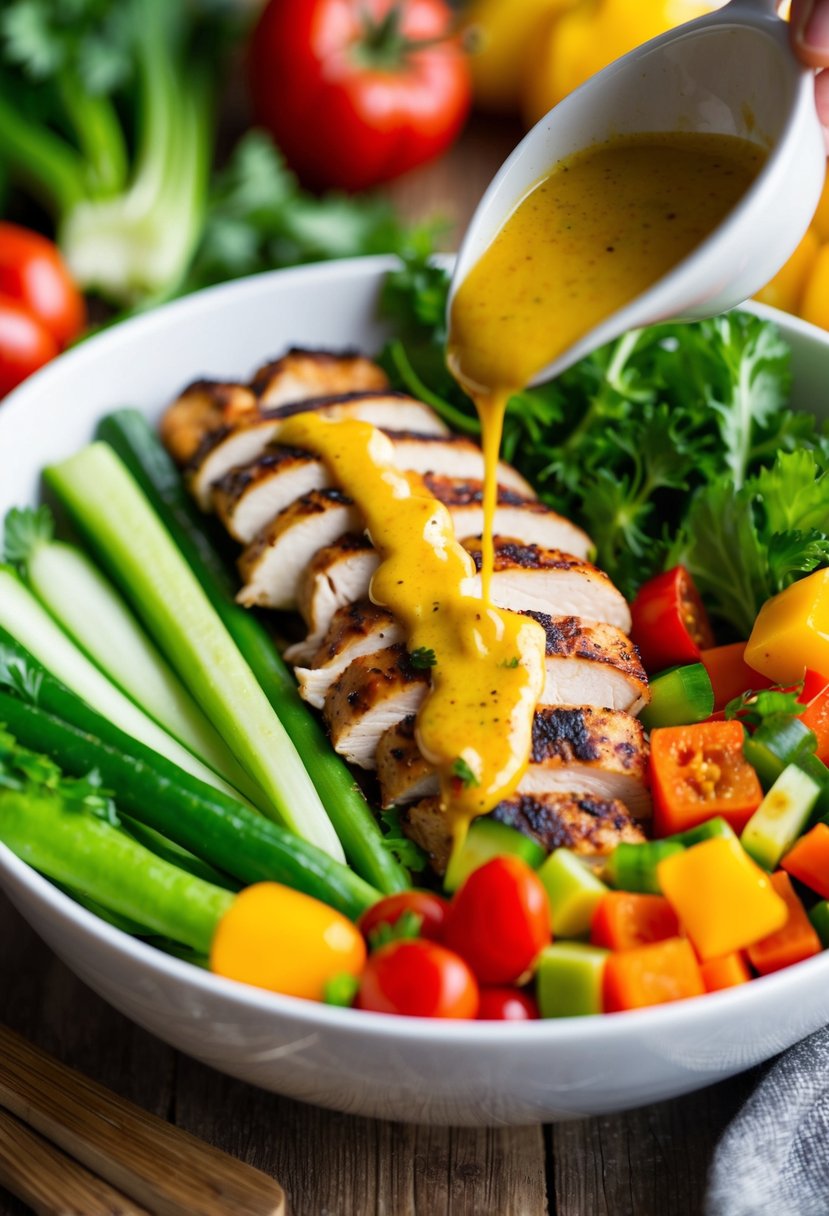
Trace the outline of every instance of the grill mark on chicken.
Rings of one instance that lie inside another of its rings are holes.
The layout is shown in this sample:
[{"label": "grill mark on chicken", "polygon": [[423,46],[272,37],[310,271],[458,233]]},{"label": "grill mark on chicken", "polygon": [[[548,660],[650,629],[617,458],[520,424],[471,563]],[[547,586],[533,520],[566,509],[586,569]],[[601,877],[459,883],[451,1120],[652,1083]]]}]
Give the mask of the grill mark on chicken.
[{"label": "grill mark on chicken", "polygon": [[[558,847],[566,847],[583,856],[606,856],[621,842],[640,843],[646,838],[623,804],[617,800],[586,797],[564,791],[534,796],[520,796],[500,802],[491,813],[493,819],[517,830],[534,840],[549,852]],[[444,874],[453,843],[438,797],[428,797],[400,809],[400,821],[403,832],[425,850],[436,873]]]},{"label": "grill mark on chicken", "polygon": [[[538,611],[528,610],[524,614],[536,620],[546,632],[546,653],[572,656],[612,665],[645,682],[647,678],[637,649],[626,635],[610,626],[588,624],[581,618],[574,616],[555,617]],[[613,634],[613,649],[609,648],[611,630]]]},{"label": "grill mark on chicken", "polygon": [[[498,572],[518,567],[528,570],[573,570],[588,564],[581,559],[558,550],[544,548],[535,544],[526,544],[509,537],[495,537],[494,571]],[[481,571],[483,557],[480,537],[466,539],[464,546],[472,556],[477,572]]]},{"label": "grill mark on chicken", "polygon": [[281,356],[262,365],[253,375],[250,388],[260,398],[276,395],[282,390],[292,391],[296,381],[306,382],[311,386],[332,393],[363,390],[380,390],[388,386],[388,378],[379,366],[355,349],[349,348],[340,351],[291,347]]},{"label": "grill mark on chicken", "polygon": [[375,768],[377,741],[389,725],[418,708],[427,692],[429,680],[428,673],[411,665],[406,645],[400,644],[378,653],[357,658],[334,683],[326,696],[323,713],[335,749],[360,767]]},{"label": "grill mark on chicken", "polygon": [[230,428],[256,416],[257,408],[255,397],[246,385],[203,378],[186,386],[166,410],[160,422],[160,434],[162,441],[177,465],[186,466],[196,455],[206,435],[222,428]]}]

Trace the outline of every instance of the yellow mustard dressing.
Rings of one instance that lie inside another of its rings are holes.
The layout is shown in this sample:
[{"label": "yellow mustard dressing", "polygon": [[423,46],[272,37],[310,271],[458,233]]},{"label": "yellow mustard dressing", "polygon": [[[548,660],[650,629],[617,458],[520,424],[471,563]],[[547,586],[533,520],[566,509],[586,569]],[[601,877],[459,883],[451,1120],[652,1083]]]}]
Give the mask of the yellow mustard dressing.
[{"label": "yellow mustard dressing", "polygon": [[417,718],[417,742],[424,756],[439,772],[442,802],[458,835],[472,817],[486,812],[514,791],[526,766],[530,748],[533,715],[544,685],[545,634],[532,619],[494,608],[464,590],[464,583],[475,575],[474,561],[456,539],[448,509],[427,492],[418,477],[397,469],[392,445],[383,433],[367,423],[351,419],[331,421],[309,412],[289,418],[280,431],[280,442],[308,449],[321,456],[338,484],[362,509],[370,539],[382,558],[371,584],[371,600],[393,612],[407,633],[409,650],[431,661],[431,688]]},{"label": "yellow mustard dressing", "polygon": [[450,369],[475,402],[481,419],[487,472],[482,582],[487,590],[493,564],[492,527],[496,497],[496,462],[506,404],[511,394],[529,384],[540,371],[602,321],[646,290],[690,253],[725,218],[749,187],[765,161],[766,150],[749,141],[726,135],[675,132],[622,136],[588,148],[561,162],[524,197],[456,292],[451,312],[447,358]]}]

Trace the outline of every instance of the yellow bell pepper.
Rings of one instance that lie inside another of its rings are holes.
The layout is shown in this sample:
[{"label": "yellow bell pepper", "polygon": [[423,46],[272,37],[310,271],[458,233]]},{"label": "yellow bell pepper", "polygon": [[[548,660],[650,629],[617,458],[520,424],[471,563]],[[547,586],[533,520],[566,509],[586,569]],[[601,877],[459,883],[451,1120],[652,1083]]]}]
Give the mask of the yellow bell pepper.
[{"label": "yellow bell pepper", "polygon": [[470,67],[476,104],[479,108],[496,113],[518,113],[528,57],[540,29],[549,15],[556,15],[578,0],[521,0],[517,3],[506,0],[473,0],[464,11],[464,25],[471,46]]},{"label": "yellow bell pepper", "polygon": [[[699,0],[649,0],[645,3],[633,3],[629,0],[581,0],[562,12],[551,11],[537,30],[523,73],[524,82],[522,111],[528,125],[534,124],[570,92],[613,61],[659,34],[715,8],[716,4]],[[520,5],[508,5],[511,12]]]},{"label": "yellow bell pepper", "polygon": [[802,299],[820,248],[820,241],[815,230],[810,227],[790,258],[770,282],[756,294],[756,299],[769,305],[791,313],[797,313],[800,309]]},{"label": "yellow bell pepper", "polygon": [[711,839],[664,860],[657,867],[658,880],[663,893],[673,908],[700,958],[707,961],[747,947],[782,928],[788,917],[787,903],[777,894],[768,875],[753,862],[737,840],[721,837]]},{"label": "yellow bell pepper", "polygon": [[798,312],[802,319],[829,330],[829,243],[820,247],[814,260],[805,285],[802,298]]},{"label": "yellow bell pepper", "polygon": [[341,914],[314,898],[273,882],[261,882],[241,890],[219,922],[211,945],[210,968],[216,974],[283,994],[319,1001],[323,1000],[327,983],[342,974],[358,977],[366,961],[366,948],[360,931]]},{"label": "yellow bell pepper", "polygon": [[812,221],[812,226],[821,242],[825,242],[829,241],[829,176],[827,176],[824,186],[822,194]]},{"label": "yellow bell pepper", "polygon": [[796,582],[764,604],[757,617],[744,653],[745,663],[777,683],[788,685],[801,680],[806,667],[822,672],[829,672],[829,569],[822,569]]}]

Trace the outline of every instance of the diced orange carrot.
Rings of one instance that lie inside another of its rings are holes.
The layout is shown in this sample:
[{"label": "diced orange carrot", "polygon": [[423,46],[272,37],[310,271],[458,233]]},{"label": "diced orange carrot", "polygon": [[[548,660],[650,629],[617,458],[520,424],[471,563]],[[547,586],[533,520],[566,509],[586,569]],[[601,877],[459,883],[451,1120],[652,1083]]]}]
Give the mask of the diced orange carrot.
[{"label": "diced orange carrot", "polygon": [[700,964],[701,975],[707,992],[711,992],[721,990],[747,982],[752,978],[743,954],[739,952],[734,952],[727,955],[705,961]]},{"label": "diced orange carrot", "polygon": [[703,994],[705,990],[699,966],[690,943],[686,939],[676,937],[609,955],[605,966],[604,981],[604,1006],[606,1013],[645,1007],[674,1001]]},{"label": "diced orange carrot", "polygon": [[738,642],[700,651],[700,660],[705,667],[711,681],[715,699],[714,706],[715,713],[724,709],[727,704],[744,692],[751,690],[758,690],[769,687],[772,681],[750,668],[744,659],[745,642]]},{"label": "diced orange carrot", "polygon": [[786,903],[788,910],[788,919],[782,928],[748,947],[748,956],[753,967],[762,975],[776,971],[819,953],[822,948],[820,940],[791,884],[788,874],[778,871],[771,876],[771,882],[777,893]]},{"label": "diced orange carrot", "polygon": [[611,891],[602,897],[594,913],[591,926],[591,943],[613,950],[627,950],[674,937],[679,933],[679,927],[677,917],[667,900],[663,896],[617,891]]},{"label": "diced orange carrot", "polygon": [[829,826],[824,823],[819,823],[799,839],[781,861],[781,868],[807,886],[825,899],[829,899]]}]

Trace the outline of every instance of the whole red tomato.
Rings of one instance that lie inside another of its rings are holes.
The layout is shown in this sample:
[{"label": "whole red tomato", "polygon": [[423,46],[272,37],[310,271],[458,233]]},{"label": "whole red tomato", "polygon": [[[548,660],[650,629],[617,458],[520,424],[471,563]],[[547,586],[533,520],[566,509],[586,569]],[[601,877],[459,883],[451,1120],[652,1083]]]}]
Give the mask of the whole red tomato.
[{"label": "whole red tomato", "polygon": [[517,857],[504,856],[493,859],[474,871],[457,891],[451,903],[444,927],[443,940],[446,946],[455,951],[467,962],[481,984],[490,985],[512,984],[527,971],[539,953],[551,940],[551,920],[548,899],[543,885],[532,869]]},{"label": "whole red tomato", "polygon": [[476,980],[463,960],[438,944],[421,939],[395,941],[371,954],[362,973],[355,1005],[360,1009],[383,1013],[433,1018],[474,1019],[478,1011],[479,995]]},{"label": "whole red tomato", "polygon": [[390,179],[439,154],[457,137],[469,110],[471,88],[465,53],[451,31],[453,13],[444,0],[269,0],[253,35],[250,54],[252,90],[257,121],[269,131],[290,165],[310,187],[361,190]]},{"label": "whole red tomato", "polygon": [[29,310],[17,300],[0,294],[0,398],[9,392],[30,375],[52,359],[58,354],[58,346],[53,336]]},{"label": "whole red tomato", "polygon": [[477,1020],[499,1020],[514,1021],[535,1020],[539,1018],[539,1011],[536,1001],[530,994],[513,987],[481,988]]},{"label": "whole red tomato", "polygon": [[358,926],[367,940],[383,926],[394,926],[404,914],[411,913],[420,920],[419,937],[435,941],[440,940],[443,925],[449,904],[447,900],[436,894],[426,891],[408,890],[382,898],[359,917]]},{"label": "whole red tomato", "polygon": [[76,287],[56,246],[40,234],[7,222],[0,222],[0,293],[19,302],[51,333],[59,347],[63,347],[79,335],[85,324],[85,308],[82,296]]}]

